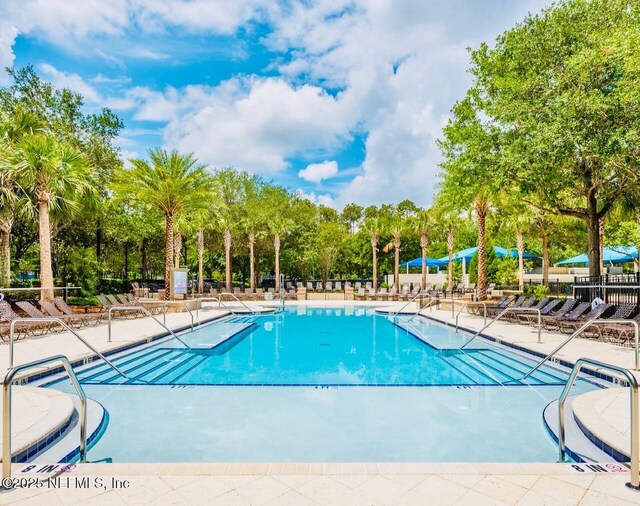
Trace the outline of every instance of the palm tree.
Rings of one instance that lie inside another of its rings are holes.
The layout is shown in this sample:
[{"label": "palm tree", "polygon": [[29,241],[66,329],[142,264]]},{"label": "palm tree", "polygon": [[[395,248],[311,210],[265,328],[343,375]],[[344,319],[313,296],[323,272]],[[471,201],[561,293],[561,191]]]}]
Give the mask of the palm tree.
[{"label": "palm tree", "polygon": [[400,213],[395,213],[392,218],[387,231],[392,235],[392,241],[386,245],[383,250],[385,253],[393,249],[395,254],[394,263],[394,285],[397,290],[400,290],[399,275],[401,237],[405,234],[407,226],[407,221]]},{"label": "palm tree", "polygon": [[151,205],[162,212],[165,218],[165,300],[170,299],[169,284],[174,252],[174,222],[179,213],[187,213],[208,208],[213,183],[205,165],[199,164],[193,154],[181,155],[175,149],[170,152],[159,148],[148,151],[150,161],[139,159],[131,160],[132,168],[119,170],[114,177],[114,188],[124,197],[145,205]]},{"label": "palm tree", "polygon": [[449,290],[453,291],[453,258],[455,241],[454,232],[454,224],[452,220],[448,224],[447,244],[448,256],[448,277],[447,286]]},{"label": "palm tree", "polygon": [[222,207],[218,209],[216,221],[218,228],[223,231],[225,254],[225,288],[227,292],[232,292],[232,257],[231,253],[232,247],[232,229],[235,228],[236,224],[227,207]]},{"label": "palm tree", "polygon": [[486,251],[486,218],[489,211],[489,203],[485,195],[479,193],[474,202],[473,207],[476,214],[478,230],[478,265],[477,288],[478,299],[483,301],[486,297]]},{"label": "palm tree", "polygon": [[25,136],[21,141],[13,159],[16,172],[38,215],[40,254],[41,300],[52,300],[54,296],[54,284],[51,253],[51,212],[74,210],[81,199],[91,189],[90,169],[82,154],[75,148],[58,140],[51,134],[44,132]]},{"label": "palm tree", "polygon": [[367,234],[370,238],[372,250],[373,289],[377,291],[377,282],[378,278],[377,265],[377,258],[378,244],[380,236],[384,231],[384,227],[382,221],[379,216],[374,216],[366,219],[363,226],[363,232]]},{"label": "palm tree", "polygon": [[277,214],[270,221],[269,227],[274,236],[275,267],[275,278],[276,288],[279,288],[280,270],[280,257],[281,239],[291,228],[293,224],[291,220],[288,219],[281,214]]},{"label": "palm tree", "polygon": [[420,236],[420,242],[422,261],[422,271],[421,288],[426,290],[427,276],[428,271],[427,266],[427,250],[429,242],[429,236],[434,226],[434,222],[431,211],[429,209],[425,209],[418,212],[411,220],[411,224],[414,231],[416,233]]},{"label": "palm tree", "polygon": [[29,135],[41,130],[41,123],[35,116],[17,107],[10,115],[0,116],[0,286],[10,286],[11,278],[10,258],[11,246],[11,236],[13,224],[16,214],[16,208],[26,212],[29,217],[31,209],[25,196],[17,182],[17,167],[15,163],[21,164],[21,158],[15,155],[19,142],[24,136]]},{"label": "palm tree", "polygon": [[264,234],[262,229],[265,225],[258,206],[249,206],[248,211],[242,220],[242,227],[247,235],[247,239],[249,248],[250,272],[250,289],[252,293],[255,291],[256,280],[255,269],[255,248],[258,238]]}]

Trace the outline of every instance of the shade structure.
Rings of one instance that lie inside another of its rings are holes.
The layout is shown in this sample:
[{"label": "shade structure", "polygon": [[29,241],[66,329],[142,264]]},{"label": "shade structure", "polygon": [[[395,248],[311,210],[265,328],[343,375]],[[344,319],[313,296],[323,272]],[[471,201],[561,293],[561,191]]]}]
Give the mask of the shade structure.
[{"label": "shade structure", "polygon": [[[612,246],[603,248],[603,264],[619,264],[631,262],[638,258],[638,250],[636,246]],[[589,266],[589,261],[587,252],[579,255],[566,259],[555,264],[557,266],[576,264],[580,264]]]},{"label": "shade structure", "polygon": [[[422,267],[422,258],[420,257],[410,261],[400,264],[400,266],[405,267]],[[448,263],[447,261],[443,262],[440,260],[427,257],[427,267],[438,267],[444,265]]]},{"label": "shade structure", "polygon": [[[472,247],[454,253],[453,258],[454,261],[464,260],[468,264],[478,251],[478,247]],[[493,246],[494,250],[498,258],[502,258],[509,256],[516,258],[518,257],[518,253],[516,249],[509,249],[498,246]],[[525,252],[523,254],[523,258],[528,259],[538,259],[542,257],[531,253]],[[448,264],[448,256],[445,256],[437,260],[445,263],[439,265],[444,265]]]}]

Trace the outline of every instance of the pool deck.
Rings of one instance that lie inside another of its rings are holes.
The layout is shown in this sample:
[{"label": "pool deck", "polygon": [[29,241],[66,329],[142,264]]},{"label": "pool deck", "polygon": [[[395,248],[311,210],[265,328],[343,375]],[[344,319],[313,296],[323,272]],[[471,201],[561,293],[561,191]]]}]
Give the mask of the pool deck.
[{"label": "pool deck", "polygon": [[[640,492],[633,492],[624,486],[630,477],[626,469],[589,470],[583,466],[581,472],[568,464],[428,463],[283,464],[279,463],[183,464],[114,464],[94,463],[80,465],[60,476],[62,489],[51,488],[58,482],[0,493],[0,504],[138,504],[142,503],[187,504],[209,502],[215,504],[427,504],[640,504]],[[619,447],[625,448],[625,421],[618,418],[628,414],[626,390],[610,389],[581,406],[584,424],[591,415],[598,425],[599,434],[610,435]],[[112,342],[108,343],[106,324],[81,330],[80,334],[101,351],[110,351],[141,342],[166,332],[149,318],[113,321]],[[63,352],[73,361],[93,354],[70,333],[60,333],[41,338],[21,341],[15,344],[15,363],[19,364]],[[543,331],[539,344],[535,328],[498,322],[484,332],[497,340],[544,354],[550,351],[566,336]],[[585,356],[631,368],[635,363],[632,349],[577,338],[558,354],[559,358],[572,363]],[[174,330],[190,326],[189,313],[168,313],[167,326]],[[460,327],[477,332],[483,325],[483,318],[460,314]],[[209,306],[199,312],[196,323],[219,318],[230,313]],[[449,310],[424,310],[425,316],[450,324],[454,321]],[[21,472],[29,464],[13,464],[13,477],[42,478],[47,473]],[[286,305],[343,306],[345,301],[306,301]],[[403,303],[365,303],[372,307],[386,306],[395,312]],[[8,346],[1,346],[0,361],[8,365]],[[616,417],[609,430],[601,420]],[[89,487],[76,477],[92,476]],[[21,416],[16,403],[13,427]],[[358,301],[351,305],[364,305]]]},{"label": "pool deck", "polygon": [[[286,505],[414,505],[437,504],[500,505],[631,505],[640,502],[640,493],[627,489],[628,472],[579,472],[567,464],[483,464],[479,463],[357,464],[251,464],[234,463],[228,464],[82,464],[59,476],[59,481],[44,481],[42,485],[0,493],[0,504],[88,504],[92,505],[147,504]],[[14,477],[43,479],[43,474],[14,472]]]}]

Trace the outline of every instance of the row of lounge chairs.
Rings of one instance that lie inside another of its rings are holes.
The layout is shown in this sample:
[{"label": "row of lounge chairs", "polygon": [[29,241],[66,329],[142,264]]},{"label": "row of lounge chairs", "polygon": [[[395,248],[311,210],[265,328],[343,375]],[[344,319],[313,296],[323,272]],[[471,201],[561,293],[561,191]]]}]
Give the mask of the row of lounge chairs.
[{"label": "row of lounge chairs", "polygon": [[[239,287],[234,287],[232,292],[228,292],[224,290],[220,292],[216,289],[212,288],[206,296],[220,297],[223,298],[230,293],[238,299],[250,301],[252,300],[256,301],[265,299],[265,294],[267,293],[271,293],[273,297],[279,296],[276,292],[274,288],[269,288],[266,292],[261,288],[257,288],[253,292],[249,287],[243,290]],[[296,289],[289,289],[285,294],[285,298],[297,298]]]},{"label": "row of lounge chairs", "polygon": [[[513,323],[536,325],[538,321],[538,313],[530,309],[540,310],[541,324],[547,331],[557,331],[567,334],[571,334],[588,322],[594,321],[593,325],[588,326],[579,336],[623,344],[628,343],[634,336],[634,326],[610,321],[630,319],[640,323],[640,312],[631,318],[636,308],[636,304],[622,304],[616,307],[610,304],[601,304],[592,309],[591,303],[585,302],[579,302],[574,299],[567,300],[543,298],[538,301],[535,297],[515,296],[504,296],[496,303],[487,307],[487,316],[495,318],[506,309],[510,308],[508,312],[504,313],[504,319]],[[467,310],[471,314],[482,316],[484,309],[481,304],[467,306]]]},{"label": "row of lounge chairs", "polygon": [[[63,298],[56,298],[52,301],[38,301],[39,308],[27,301],[16,301],[16,306],[34,321],[22,321],[18,324],[14,324],[16,340],[28,337],[40,337],[50,333],[64,331],[66,327],[55,321],[40,321],[35,319],[55,317],[71,328],[77,329],[90,326],[95,326],[101,323],[107,314],[110,307],[122,307],[139,306],[140,302],[134,297],[128,294],[117,295],[97,295],[102,307],[99,312],[78,313],[66,303]],[[13,320],[24,317],[15,312],[9,302],[2,300],[0,304],[0,338],[5,342],[10,332],[10,325]],[[145,312],[133,308],[129,311],[119,311],[113,314],[113,318],[123,317],[128,318],[145,316]],[[147,310],[152,314],[158,314],[165,310],[164,304],[160,303],[156,305],[146,305]]]},{"label": "row of lounge chairs", "polygon": [[[27,301],[20,301],[15,304],[30,318],[40,318],[53,317],[57,318],[72,328],[79,328],[84,326],[97,325],[102,321],[104,313],[77,313],[61,298],[56,298],[53,302],[41,300],[39,309]],[[65,330],[64,326],[54,321],[22,321],[15,325],[15,338],[20,339],[27,337],[38,337],[51,333]],[[10,332],[10,325],[13,320],[24,317],[16,313],[7,301],[0,301],[0,336],[4,341]]]}]

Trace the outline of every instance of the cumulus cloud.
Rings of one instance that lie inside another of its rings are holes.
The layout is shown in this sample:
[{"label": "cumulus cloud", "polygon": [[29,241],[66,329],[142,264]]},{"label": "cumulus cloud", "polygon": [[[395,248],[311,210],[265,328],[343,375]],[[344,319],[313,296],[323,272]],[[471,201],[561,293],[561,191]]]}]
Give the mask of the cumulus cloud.
[{"label": "cumulus cloud", "polygon": [[326,161],[316,164],[310,164],[304,169],[299,171],[298,175],[301,179],[312,182],[317,183],[335,176],[338,174],[338,165],[336,161]]},{"label": "cumulus cloud", "polygon": [[289,165],[288,158],[298,153],[336,149],[352,139],[350,132],[357,120],[348,106],[343,104],[341,96],[331,96],[322,87],[307,85],[295,86],[280,78],[265,78],[249,77],[232,79],[215,86],[189,86],[182,89],[169,88],[162,92],[141,88],[131,89],[126,98],[135,109],[135,118],[139,120],[167,122],[162,134],[165,144],[186,152],[195,152],[200,160],[218,167],[232,166],[261,173],[273,173],[286,169]]},{"label": "cumulus cloud", "polygon": [[74,73],[66,73],[61,71],[49,64],[40,64],[39,68],[46,78],[49,81],[55,86],[59,88],[67,88],[75,92],[80,94],[88,101],[96,104],[100,102],[101,98],[98,92],[86,81],[79,75]]},{"label": "cumulus cloud", "polygon": [[295,193],[298,197],[306,199],[316,204],[336,208],[336,203],[332,195],[328,193],[322,194],[317,194],[314,192],[305,193],[302,189],[297,189]]},{"label": "cumulus cloud", "polygon": [[19,32],[17,28],[11,24],[0,21],[0,85],[8,84],[9,79],[8,75],[5,71],[5,67],[12,67],[15,56],[12,49],[16,38]]}]

